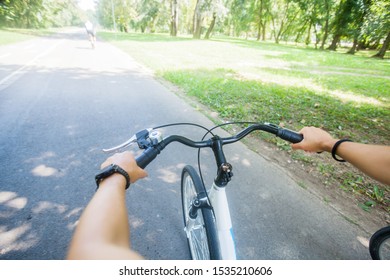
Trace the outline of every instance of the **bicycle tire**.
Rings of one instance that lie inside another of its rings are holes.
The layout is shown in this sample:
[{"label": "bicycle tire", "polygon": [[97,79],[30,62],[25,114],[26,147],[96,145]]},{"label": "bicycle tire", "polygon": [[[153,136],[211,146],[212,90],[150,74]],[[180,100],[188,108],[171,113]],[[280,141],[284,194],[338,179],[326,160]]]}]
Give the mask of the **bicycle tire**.
[{"label": "bicycle tire", "polygon": [[221,257],[214,213],[211,208],[202,207],[200,212],[198,210],[197,217],[195,220],[195,224],[192,228],[188,229],[189,211],[191,203],[199,193],[206,193],[205,188],[197,172],[193,167],[188,165],[183,168],[181,179],[181,188],[182,204],[184,223],[187,240],[192,259],[197,260],[219,260]]},{"label": "bicycle tire", "polygon": [[370,237],[369,248],[370,254],[373,260],[390,260],[390,226],[389,226],[382,228],[373,234],[371,238]]}]

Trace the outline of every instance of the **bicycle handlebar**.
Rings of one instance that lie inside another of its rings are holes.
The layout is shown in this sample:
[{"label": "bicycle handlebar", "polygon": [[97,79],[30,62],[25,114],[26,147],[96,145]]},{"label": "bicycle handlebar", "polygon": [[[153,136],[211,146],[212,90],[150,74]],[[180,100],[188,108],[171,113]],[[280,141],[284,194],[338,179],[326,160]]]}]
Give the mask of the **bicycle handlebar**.
[{"label": "bicycle handlebar", "polygon": [[114,152],[120,149],[128,146],[132,143],[137,142],[140,149],[145,149],[145,151],[139,156],[136,159],[138,166],[144,169],[148,164],[152,162],[163,149],[172,142],[177,142],[193,148],[200,148],[211,147],[215,141],[220,141],[221,146],[234,143],[240,140],[248,135],[252,132],[258,130],[265,131],[273,134],[283,139],[292,143],[297,143],[303,140],[303,135],[293,131],[268,123],[258,124],[254,124],[244,129],[238,133],[232,136],[223,138],[216,136],[214,136],[206,140],[198,141],[194,141],[183,136],[177,135],[171,135],[163,139],[160,134],[152,129],[146,129],[141,131],[124,143],[111,149],[103,150],[105,152]]}]

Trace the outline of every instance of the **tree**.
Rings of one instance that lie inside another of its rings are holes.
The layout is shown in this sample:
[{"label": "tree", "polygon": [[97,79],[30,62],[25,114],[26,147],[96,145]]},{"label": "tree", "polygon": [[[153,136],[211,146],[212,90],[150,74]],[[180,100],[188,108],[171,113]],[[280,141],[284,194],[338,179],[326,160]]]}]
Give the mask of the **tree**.
[{"label": "tree", "polygon": [[74,25],[80,23],[80,17],[81,13],[77,5],[76,0],[67,1],[65,0],[20,0],[16,1],[8,0],[2,0],[0,3],[0,25],[2,26],[24,28],[31,28],[56,27]]},{"label": "tree", "polygon": [[376,0],[378,1],[373,1],[367,14],[362,27],[362,32],[359,45],[362,47],[375,47],[380,46],[381,39],[383,42],[381,47],[379,51],[374,57],[384,58],[386,52],[389,48],[390,40],[389,36],[390,30],[390,2],[383,0]]},{"label": "tree", "polygon": [[175,36],[177,35],[178,21],[178,15],[177,10],[178,6],[177,4],[177,0],[171,0],[171,19],[170,30],[170,34],[171,36]]},{"label": "tree", "polygon": [[250,2],[245,0],[233,0],[230,4],[230,17],[232,29],[229,35],[240,36],[242,32],[248,33],[249,29],[250,31],[251,24],[254,20],[254,15],[253,6],[254,2]]},{"label": "tree", "polygon": [[195,39],[199,39],[201,38],[202,18],[202,10],[204,2],[203,0],[197,0],[194,12],[193,19],[193,38]]},{"label": "tree", "polygon": [[209,39],[212,31],[213,31],[215,24],[217,16],[216,12],[213,12],[213,15],[211,23],[206,33],[205,38],[205,39]]},{"label": "tree", "polygon": [[348,35],[353,39],[353,44],[349,51],[346,53],[350,54],[354,54],[357,51],[358,43],[359,38],[361,34],[364,21],[365,17],[366,17],[369,10],[369,8],[372,2],[372,0],[357,0],[356,3],[355,7],[356,8],[351,11],[353,12],[351,16],[352,19],[349,25],[348,31]]},{"label": "tree", "polygon": [[208,36],[210,36],[211,32],[215,25],[215,21],[217,17],[217,11],[216,11],[218,4],[218,0],[197,0],[196,3],[193,16],[193,26],[192,31],[194,40],[195,39],[199,39],[201,38],[202,30],[202,25],[203,21],[207,18],[208,14],[212,18],[211,23],[208,30]]},{"label": "tree", "polygon": [[260,40],[260,37],[264,42],[266,35],[266,26],[268,13],[266,12],[270,10],[269,6],[270,4],[269,0],[259,0],[257,4],[258,8],[258,12],[256,13],[257,19],[257,24],[258,28],[257,33],[257,40]]},{"label": "tree", "polygon": [[323,33],[322,40],[321,44],[320,49],[324,49],[328,37],[329,31],[329,25],[331,14],[331,8],[333,5],[331,4],[334,4],[332,0],[324,0],[323,3],[321,10],[322,12],[325,23],[323,28]]},{"label": "tree", "polygon": [[[382,56],[388,49],[388,36],[390,28],[390,1],[384,0],[232,0],[99,0],[98,11],[100,24],[108,28],[112,27],[111,1],[115,7],[115,18],[123,32],[129,28],[143,32],[166,32],[173,36],[177,36],[178,32],[192,34],[194,39],[201,39],[205,33],[204,39],[208,39],[216,31],[232,36],[251,36],[259,40],[265,40],[267,36],[274,39],[277,44],[282,40],[300,42],[304,42],[308,45],[314,43],[315,47],[323,49],[331,36],[332,41],[328,49],[336,50],[338,42],[342,39],[353,44],[350,54],[362,48],[370,48],[381,49],[377,56]],[[53,2],[62,3],[66,0],[22,0],[14,2],[10,0],[3,0],[10,5],[4,8],[4,4],[0,4],[0,15],[9,14],[10,7],[14,10],[25,3],[35,3],[38,8],[40,2]],[[46,22],[51,21],[53,17],[42,12],[46,9],[39,9],[41,18]],[[39,18],[30,20],[30,25],[41,20]],[[0,23],[4,22],[4,17],[0,19]]]},{"label": "tree", "polygon": [[294,2],[290,0],[275,0],[273,4],[269,11],[271,19],[273,30],[272,30],[274,37],[275,43],[279,43],[281,38],[287,36],[295,20],[299,14],[299,10],[298,5]]},{"label": "tree", "polygon": [[45,11],[42,0],[30,0],[16,1],[6,0],[1,3],[0,8],[2,12],[0,14],[5,14],[1,21],[3,22],[5,26],[13,27],[30,28],[34,28],[43,27],[43,19],[42,12]]},{"label": "tree", "polygon": [[206,23],[209,22],[209,26],[206,32],[205,39],[209,39],[210,38],[218,19],[224,18],[227,14],[227,10],[222,0],[212,0],[214,1],[209,1],[203,8],[208,9],[203,12]]},{"label": "tree", "polygon": [[383,59],[387,50],[389,49],[390,43],[390,30],[381,48],[378,53],[373,56],[376,57],[381,58]]},{"label": "tree", "polygon": [[352,22],[353,18],[352,16],[353,12],[354,11],[352,10],[357,8],[356,4],[356,0],[342,0],[337,11],[336,17],[333,23],[333,39],[330,46],[328,48],[329,50],[333,50],[334,52],[337,48],[337,45],[343,35],[347,35],[347,32],[348,24]]}]

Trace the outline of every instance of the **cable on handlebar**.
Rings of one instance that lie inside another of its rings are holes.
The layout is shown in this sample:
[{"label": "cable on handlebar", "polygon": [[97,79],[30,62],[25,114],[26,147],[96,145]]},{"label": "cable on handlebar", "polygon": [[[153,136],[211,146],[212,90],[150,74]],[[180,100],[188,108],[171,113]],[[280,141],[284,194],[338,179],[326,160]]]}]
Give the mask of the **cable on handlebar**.
[{"label": "cable on handlebar", "polygon": [[224,144],[230,144],[240,140],[251,132],[255,130],[262,130],[273,134],[285,140],[295,143],[302,141],[302,135],[293,131],[286,129],[281,128],[275,125],[269,123],[249,122],[245,122],[239,121],[237,122],[228,122],[217,125],[209,129],[201,125],[194,123],[174,123],[157,126],[150,130],[174,126],[178,126],[182,125],[193,126],[201,128],[207,132],[203,136],[200,142],[194,142],[184,137],[176,135],[171,136],[164,139],[164,145],[160,145],[157,152],[152,154],[144,152],[150,156],[144,159],[144,166],[151,162],[160,151],[167,145],[172,142],[177,141],[194,148],[198,147],[198,165],[199,175],[202,183],[204,184],[204,180],[201,168],[200,152],[200,148],[204,147],[208,147],[210,143],[202,143],[208,134],[212,134],[212,138],[217,137],[213,132],[213,130],[229,125],[251,125],[234,136],[224,139]]},{"label": "cable on handlebar", "polygon": [[[213,136],[215,136],[215,134],[211,131],[219,127],[228,124],[222,124],[209,129],[201,125],[194,123],[186,123],[182,122],[184,123],[174,123],[162,125],[155,127],[152,129],[157,129],[174,126],[186,125],[198,127],[203,129],[207,131],[206,132],[203,137],[202,140],[203,141],[205,137],[209,134],[210,134]],[[204,186],[204,182],[200,165],[200,147],[198,150],[198,168],[201,181]]]},{"label": "cable on handlebar", "polygon": [[207,131],[208,132],[204,135],[206,135],[210,133],[211,135],[215,136],[212,132],[211,133],[212,129],[211,130],[201,125],[194,123],[170,123],[172,124],[167,124],[158,126],[153,128],[153,129],[157,129],[161,128],[174,126],[187,125],[198,127],[203,129]]},{"label": "cable on handlebar", "polygon": [[[242,122],[236,121],[238,122],[229,122],[220,124],[215,126],[210,129],[206,129],[207,131],[202,138],[201,140],[202,142],[209,133],[213,136],[216,136],[211,132],[214,130],[221,127],[229,125],[234,125],[253,124],[258,124],[258,122]],[[204,186],[204,181],[202,172],[201,168],[200,159],[200,151],[201,149],[199,147],[198,152],[198,168],[201,181]]]}]

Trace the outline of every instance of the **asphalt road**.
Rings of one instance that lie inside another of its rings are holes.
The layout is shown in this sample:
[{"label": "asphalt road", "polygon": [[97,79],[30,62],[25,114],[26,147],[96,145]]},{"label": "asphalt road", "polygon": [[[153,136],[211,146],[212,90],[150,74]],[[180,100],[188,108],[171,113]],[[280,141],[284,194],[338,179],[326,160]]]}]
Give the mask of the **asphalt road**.
[{"label": "asphalt road", "polygon": [[[63,259],[79,216],[95,191],[94,176],[105,156],[100,149],[118,145],[140,129],[170,122],[194,122],[209,126],[213,125],[207,118],[154,79],[150,72],[136,63],[131,57],[109,44],[98,41],[96,50],[92,50],[82,29],[65,32],[48,38],[41,38],[0,47],[0,259]],[[368,249],[364,246],[368,236],[320,200],[297,185],[283,169],[239,143],[226,149],[227,158],[234,166],[235,175],[227,190],[234,229],[238,259],[369,259]],[[133,248],[148,259],[189,259],[189,254],[183,229],[180,196],[180,173],[184,164],[196,164],[196,151],[174,144],[166,149],[147,169],[149,177],[133,185],[128,192],[127,199]],[[165,131],[169,133],[180,133],[199,138],[204,134],[198,129],[181,127]],[[203,162],[206,178],[212,177],[215,168],[207,153]]]}]

